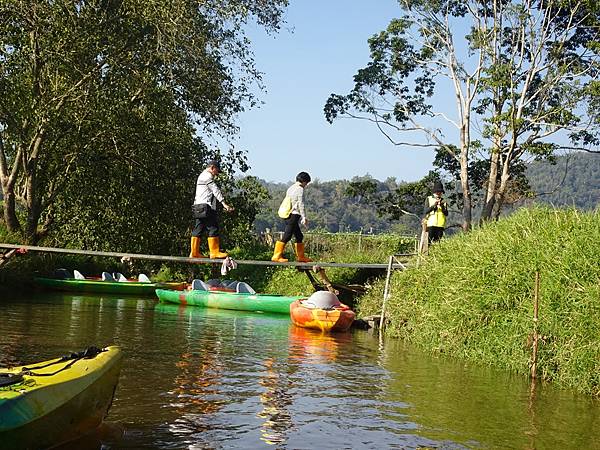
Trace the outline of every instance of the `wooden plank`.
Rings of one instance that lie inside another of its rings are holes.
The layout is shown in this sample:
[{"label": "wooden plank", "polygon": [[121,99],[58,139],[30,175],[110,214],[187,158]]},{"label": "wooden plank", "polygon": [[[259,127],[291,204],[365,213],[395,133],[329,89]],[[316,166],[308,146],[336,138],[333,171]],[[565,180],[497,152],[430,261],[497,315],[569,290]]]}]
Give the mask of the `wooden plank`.
[{"label": "wooden plank", "polygon": [[[76,254],[90,256],[153,260],[158,261],[167,261],[194,264],[204,263],[213,264],[220,264],[224,261],[221,259],[199,258],[193,258],[176,256],[137,254],[131,253],[109,252],[86,250],[32,246],[0,243],[0,248],[7,248],[14,249],[21,248],[29,251],[33,251],[53,253]],[[311,268],[315,266],[322,267],[354,268],[361,269],[387,269],[388,265],[384,263],[347,263],[325,262],[313,262],[305,263],[292,261],[284,263],[259,260],[238,260],[234,260],[239,264],[266,266],[306,267]],[[399,263],[395,263],[392,268],[402,270],[406,268],[406,265]]]}]

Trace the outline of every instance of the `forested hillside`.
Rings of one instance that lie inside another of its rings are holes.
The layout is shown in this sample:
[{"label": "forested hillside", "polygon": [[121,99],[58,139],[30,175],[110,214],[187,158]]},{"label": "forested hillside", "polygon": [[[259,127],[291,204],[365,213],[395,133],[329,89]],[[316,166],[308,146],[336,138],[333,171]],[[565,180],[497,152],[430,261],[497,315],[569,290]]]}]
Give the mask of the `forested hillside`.
[{"label": "forested hillside", "polygon": [[600,203],[600,154],[577,153],[572,155],[559,158],[556,165],[535,162],[529,165],[527,172],[527,176],[533,189],[538,194],[534,201],[557,206],[574,206],[579,209],[592,210]]},{"label": "forested hillside", "polygon": [[[367,179],[376,182],[378,192],[384,193],[395,190],[398,184],[392,177],[383,183],[368,176],[362,177],[356,177],[351,180],[339,180],[323,182],[316,180],[309,184],[305,192],[305,202],[311,230],[321,230],[331,232],[356,232],[362,229],[364,233],[380,233],[393,230],[406,233],[419,221],[413,217],[406,220],[391,222],[385,217],[380,217],[375,206],[362,197],[352,198],[345,193],[351,181]],[[284,197],[288,184],[263,183],[271,195],[270,200],[256,218],[254,227],[259,231],[263,231],[267,228],[276,231],[281,231],[283,227],[283,221],[277,217],[277,210],[281,201]]]},{"label": "forested hillside", "polygon": [[[419,220],[413,216],[403,215],[400,220],[391,220],[378,214],[376,206],[372,202],[360,197],[350,197],[346,191],[352,181],[370,180],[376,183],[377,194],[383,194],[394,191],[405,182],[390,178],[382,182],[367,175],[349,180],[341,180],[322,182],[315,180],[306,189],[305,199],[311,228],[335,232],[357,231],[380,233],[389,231],[414,232],[419,229]],[[543,203],[558,206],[574,206],[583,210],[593,210],[600,202],[600,154],[575,153],[571,155],[557,158],[557,162],[554,166],[546,162],[534,162],[528,166],[527,175],[531,185],[532,197],[525,202],[519,202],[517,206],[534,203]],[[262,182],[272,196],[256,218],[255,227],[258,231],[282,229],[282,221],[278,219],[276,212],[289,184]],[[421,210],[409,211],[421,215]]]}]

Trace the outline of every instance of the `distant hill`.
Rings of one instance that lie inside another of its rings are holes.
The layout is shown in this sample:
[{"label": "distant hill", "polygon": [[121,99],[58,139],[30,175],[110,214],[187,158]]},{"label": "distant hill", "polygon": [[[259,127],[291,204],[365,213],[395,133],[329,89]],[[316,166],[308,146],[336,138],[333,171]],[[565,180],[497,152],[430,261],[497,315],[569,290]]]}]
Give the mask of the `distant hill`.
[{"label": "distant hill", "polygon": [[557,165],[551,165],[547,163],[534,162],[529,165],[527,172],[527,176],[533,189],[537,193],[536,202],[558,206],[574,206],[579,209],[586,210],[592,210],[600,204],[600,154],[576,153],[571,155],[558,158]]},{"label": "distant hill", "polygon": [[[362,229],[364,233],[382,233],[398,226],[397,224],[391,223],[386,219],[378,216],[376,208],[360,199],[349,198],[345,192],[350,182],[349,180],[339,180],[323,182],[314,180],[305,191],[305,202],[311,229],[332,232],[356,232]],[[255,228],[259,231],[263,231],[268,228],[274,231],[281,231],[283,221],[277,217],[276,211],[290,184],[262,182],[272,196],[270,201],[255,219]],[[390,179],[385,182],[374,180],[378,185],[378,191],[387,191],[395,189],[397,185],[394,179]],[[368,176],[359,179],[372,178]]]},{"label": "distant hill", "polygon": [[[346,189],[351,181],[369,179],[377,183],[377,190],[381,193],[393,190],[402,183],[393,178],[380,182],[367,175],[362,177],[356,177],[351,180],[339,180],[324,182],[316,180],[310,184],[306,191],[305,200],[311,230],[319,229],[330,232],[357,232],[362,229],[364,233],[379,233],[393,231],[414,233],[419,227],[418,219],[406,215],[399,221],[392,221],[378,216],[375,206],[360,199],[348,198],[345,193]],[[559,157],[555,166],[546,162],[533,162],[528,168],[527,175],[533,191],[539,194],[526,203],[542,203],[557,206],[572,206],[584,210],[592,210],[600,204],[600,154],[576,153],[571,155]],[[259,232],[268,228],[275,231],[282,231],[282,221],[277,217],[276,212],[289,184],[279,183],[262,182],[272,197],[255,220],[255,227]]]}]

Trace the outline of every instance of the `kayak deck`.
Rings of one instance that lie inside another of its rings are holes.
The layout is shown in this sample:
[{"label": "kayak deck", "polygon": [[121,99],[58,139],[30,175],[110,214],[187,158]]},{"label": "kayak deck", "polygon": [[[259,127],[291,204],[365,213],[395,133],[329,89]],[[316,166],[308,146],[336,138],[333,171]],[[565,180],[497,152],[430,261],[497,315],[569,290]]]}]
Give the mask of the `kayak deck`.
[{"label": "kayak deck", "polygon": [[144,295],[153,296],[157,288],[173,289],[175,290],[185,288],[185,283],[181,282],[168,282],[152,283],[132,281],[123,282],[95,280],[87,279],[83,280],[75,279],[58,279],[39,277],[35,277],[34,281],[37,285],[45,288],[57,290],[81,292],[122,294],[129,295]]},{"label": "kayak deck", "polygon": [[190,305],[211,308],[247,311],[271,312],[289,315],[290,304],[297,300],[305,298],[301,296],[284,296],[269,294],[259,294],[239,293],[219,291],[206,291],[200,290],[178,291],[173,290],[157,289],[156,293],[160,301],[185,305]]},{"label": "kayak deck", "polygon": [[0,387],[0,441],[9,448],[47,448],[79,438],[98,427],[108,412],[115,392],[122,363],[122,353],[118,347],[108,347],[92,357],[60,358],[35,364],[7,369],[0,369],[0,374],[21,374],[15,378],[16,383]]}]

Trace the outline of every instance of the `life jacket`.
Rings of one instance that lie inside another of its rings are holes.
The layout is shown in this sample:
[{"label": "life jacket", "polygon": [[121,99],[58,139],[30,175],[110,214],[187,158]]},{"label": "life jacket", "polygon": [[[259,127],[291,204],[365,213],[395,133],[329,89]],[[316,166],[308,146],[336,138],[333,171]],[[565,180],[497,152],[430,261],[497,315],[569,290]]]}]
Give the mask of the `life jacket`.
[{"label": "life jacket", "polygon": [[[446,221],[446,217],[443,212],[441,207],[439,205],[434,211],[430,212],[427,216],[427,227],[437,227],[444,228]],[[435,205],[437,200],[435,196],[428,196],[428,204],[430,208]]]}]

